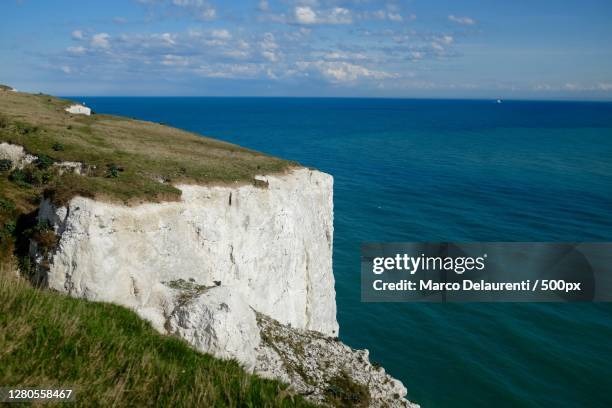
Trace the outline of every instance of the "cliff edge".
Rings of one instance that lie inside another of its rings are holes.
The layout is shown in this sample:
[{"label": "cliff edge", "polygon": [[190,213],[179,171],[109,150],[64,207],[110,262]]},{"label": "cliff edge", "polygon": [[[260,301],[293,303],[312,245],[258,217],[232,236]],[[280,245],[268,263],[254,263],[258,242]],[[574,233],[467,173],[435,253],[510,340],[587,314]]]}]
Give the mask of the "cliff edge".
[{"label": "cliff edge", "polygon": [[[0,121],[0,156],[11,175],[9,179],[40,189],[44,199],[30,212],[35,218],[29,245],[29,277],[37,284],[75,297],[118,304],[133,310],[161,333],[181,337],[198,350],[225,359],[237,359],[248,371],[289,383],[295,392],[314,402],[333,406],[411,406],[403,385],[369,362],[367,350],[354,350],[339,341],[332,262],[333,228],[333,179],[329,175],[233,146],[174,130],[168,135],[176,138],[166,157],[162,155],[156,134],[134,132],[131,126],[160,133],[159,125],[107,116],[76,118],[63,110],[63,102],[50,97],[32,96],[39,104],[27,123],[10,115],[16,104],[7,105],[0,94],[9,115]],[[202,151],[200,158],[190,149],[181,165],[181,142]],[[216,160],[224,171],[222,178],[211,176],[211,167]],[[147,144],[162,163],[147,163]],[[80,157],[77,150],[87,144],[98,145],[94,150]],[[115,151],[99,148],[107,142]],[[23,94],[17,94],[17,105],[23,102]],[[113,134],[99,141],[107,129]],[[128,190],[130,183],[135,183],[134,191]],[[76,132],[74,126],[86,126]],[[59,137],[56,128],[63,127]]]}]

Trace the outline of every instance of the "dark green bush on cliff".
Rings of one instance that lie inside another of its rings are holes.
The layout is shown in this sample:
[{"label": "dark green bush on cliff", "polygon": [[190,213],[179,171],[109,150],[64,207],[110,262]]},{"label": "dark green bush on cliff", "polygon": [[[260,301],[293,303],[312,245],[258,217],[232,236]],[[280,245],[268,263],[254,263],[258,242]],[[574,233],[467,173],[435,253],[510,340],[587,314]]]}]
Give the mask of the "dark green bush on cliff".
[{"label": "dark green bush on cliff", "polygon": [[11,160],[9,159],[0,159],[0,172],[4,172],[9,171],[12,167],[13,164]]}]

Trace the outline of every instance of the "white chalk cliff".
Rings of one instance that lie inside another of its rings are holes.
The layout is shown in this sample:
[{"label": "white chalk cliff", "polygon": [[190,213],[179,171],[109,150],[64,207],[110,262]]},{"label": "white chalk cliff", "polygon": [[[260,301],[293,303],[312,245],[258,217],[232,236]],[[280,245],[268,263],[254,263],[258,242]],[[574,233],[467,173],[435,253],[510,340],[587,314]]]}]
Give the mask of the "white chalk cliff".
[{"label": "white chalk cliff", "polygon": [[[31,248],[42,282],[52,289],[90,300],[112,302],[131,308],[161,332],[180,336],[199,350],[224,358],[235,358],[248,369],[265,376],[289,382],[295,390],[315,402],[327,403],[336,380],[348,377],[368,390],[370,406],[412,406],[404,397],[407,391],[401,383],[369,363],[367,351],[353,350],[338,341],[332,255],[333,225],[332,176],[313,170],[298,167],[283,175],[260,176],[258,183],[214,186],[177,185],[183,196],[179,202],[151,203],[128,207],[75,196],[66,206],[57,207],[45,199],[39,210],[39,220],[48,221],[58,236],[58,246],[50,251],[39,251],[34,241]],[[334,395],[341,401],[344,395]]]}]

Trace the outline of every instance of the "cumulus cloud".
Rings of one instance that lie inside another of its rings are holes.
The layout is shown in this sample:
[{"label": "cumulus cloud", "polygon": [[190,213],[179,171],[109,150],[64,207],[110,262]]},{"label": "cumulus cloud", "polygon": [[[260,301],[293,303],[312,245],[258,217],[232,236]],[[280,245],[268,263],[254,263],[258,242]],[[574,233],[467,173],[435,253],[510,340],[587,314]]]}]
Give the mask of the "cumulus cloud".
[{"label": "cumulus cloud", "polygon": [[84,33],[80,30],[75,30],[71,32],[71,37],[76,40],[81,40],[85,38]]},{"label": "cumulus cloud", "polygon": [[300,71],[315,70],[325,78],[333,82],[351,82],[363,78],[380,80],[385,79],[396,78],[397,75],[383,71],[370,69],[363,66],[352,63],[341,61],[320,61],[299,61],[295,64]]},{"label": "cumulus cloud", "polygon": [[469,17],[462,17],[456,16],[452,14],[448,16],[448,20],[455,23],[462,25],[473,25],[477,22],[475,20]]},{"label": "cumulus cloud", "polygon": [[86,52],[86,48],[82,46],[75,46],[71,47],[68,47],[67,50],[70,53],[76,55],[81,55],[85,53]]},{"label": "cumulus cloud", "polygon": [[397,13],[388,13],[388,16],[389,20],[397,22],[399,22],[403,21],[403,18],[401,14]]},{"label": "cumulus cloud", "polygon": [[172,4],[177,7],[181,8],[188,9],[190,13],[198,19],[206,21],[212,20],[217,17],[217,13],[216,8],[206,1],[202,0],[172,0]]},{"label": "cumulus cloud", "polygon": [[295,23],[307,25],[322,24],[348,24],[352,23],[352,16],[350,10],[342,7],[335,7],[331,9],[323,10],[316,10],[309,6],[297,6],[294,10]]},{"label": "cumulus cloud", "polygon": [[91,40],[91,46],[95,48],[108,49],[110,48],[110,35],[107,33],[98,33],[93,36]]},{"label": "cumulus cloud", "polygon": [[334,51],[320,52],[319,51],[311,53],[311,56],[328,60],[348,60],[352,61],[359,60],[364,60],[369,59],[367,55],[363,53],[337,50],[338,51]]},{"label": "cumulus cloud", "polygon": [[189,60],[187,57],[169,54],[165,55],[164,55],[163,59],[161,62],[162,65],[169,66],[181,66],[183,67],[189,65]]},{"label": "cumulus cloud", "polygon": [[232,38],[231,34],[228,30],[224,29],[219,29],[221,30],[213,30],[210,35],[214,38],[222,40],[228,40]]},{"label": "cumulus cloud", "polygon": [[277,62],[280,57],[278,50],[279,47],[276,41],[275,37],[273,33],[268,32],[264,34],[264,37],[259,45],[262,50],[261,55],[267,60],[271,62]]},{"label": "cumulus cloud", "polygon": [[[251,8],[256,7],[262,12],[256,14],[253,26],[244,26],[230,18],[214,25],[194,24],[184,31],[136,32],[132,30],[121,32],[125,27],[112,25],[108,32],[76,31],[71,34],[77,42],[65,49],[63,56],[55,61],[53,67],[69,66],[73,72],[103,72],[104,67],[131,72],[145,72],[152,77],[161,73],[187,79],[191,77],[246,79],[308,81],[312,79],[354,87],[366,82],[378,86],[387,86],[406,79],[410,68],[408,62],[450,56],[455,40],[453,36],[435,32],[417,32],[417,27],[409,29],[402,23],[415,18],[405,8],[398,6],[371,7],[373,3],[366,2],[327,0],[290,0],[272,3],[258,0],[253,2]],[[215,9],[210,0],[153,0],[147,4],[154,12],[159,6],[164,13],[156,16],[189,19]],[[278,22],[284,26],[257,24],[265,20]],[[358,21],[359,27],[343,26]],[[327,25],[326,30],[321,30],[320,25]]]},{"label": "cumulus cloud", "polygon": [[317,24],[317,15],[313,9],[309,7],[305,6],[299,6],[295,8],[295,17],[297,22],[303,24]]},{"label": "cumulus cloud", "polygon": [[261,64],[246,63],[244,64],[216,64],[212,65],[206,64],[201,65],[196,71],[198,75],[205,77],[212,78],[239,79],[247,79],[256,77],[265,71]]}]

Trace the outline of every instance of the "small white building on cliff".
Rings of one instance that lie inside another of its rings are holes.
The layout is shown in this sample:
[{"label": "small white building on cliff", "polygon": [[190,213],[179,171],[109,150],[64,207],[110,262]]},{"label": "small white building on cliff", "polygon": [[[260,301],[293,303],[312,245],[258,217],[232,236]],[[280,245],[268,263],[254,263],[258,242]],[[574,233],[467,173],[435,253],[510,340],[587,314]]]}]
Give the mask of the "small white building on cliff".
[{"label": "small white building on cliff", "polygon": [[83,105],[79,104],[74,104],[64,109],[68,112],[72,114],[83,114],[89,116],[91,115],[91,109]]}]

